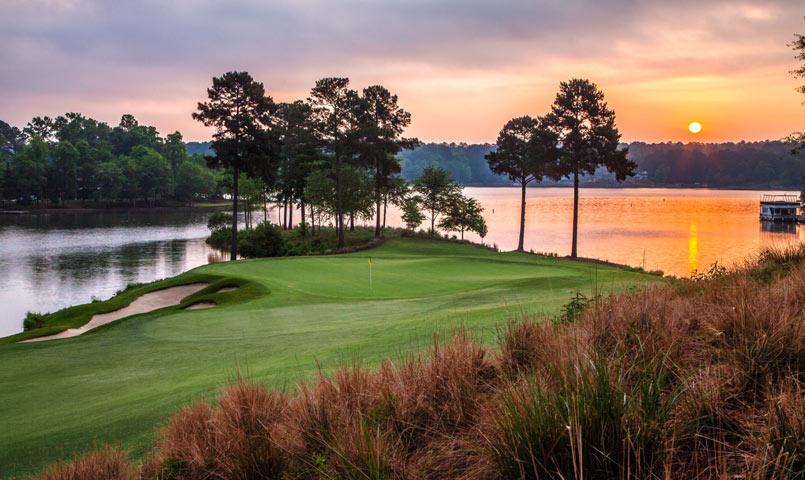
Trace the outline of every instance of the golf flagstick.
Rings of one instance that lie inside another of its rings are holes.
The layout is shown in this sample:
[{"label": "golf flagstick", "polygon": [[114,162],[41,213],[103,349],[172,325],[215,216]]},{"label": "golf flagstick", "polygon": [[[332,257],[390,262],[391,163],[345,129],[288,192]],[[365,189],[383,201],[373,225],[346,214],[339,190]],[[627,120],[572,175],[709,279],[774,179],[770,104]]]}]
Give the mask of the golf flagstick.
[{"label": "golf flagstick", "polygon": [[371,257],[368,258],[369,274],[369,280],[370,290],[374,289],[373,288],[372,281],[372,261]]}]

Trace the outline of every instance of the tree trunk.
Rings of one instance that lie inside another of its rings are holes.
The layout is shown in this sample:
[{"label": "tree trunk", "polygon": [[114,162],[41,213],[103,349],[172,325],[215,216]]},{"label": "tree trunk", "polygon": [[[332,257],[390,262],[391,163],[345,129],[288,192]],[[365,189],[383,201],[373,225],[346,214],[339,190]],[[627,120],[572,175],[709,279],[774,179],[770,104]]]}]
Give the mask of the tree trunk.
[{"label": "tree trunk", "polygon": [[577,239],[578,221],[579,199],[579,178],[578,169],[574,173],[574,193],[573,216],[572,239],[571,258],[577,258]]},{"label": "tree trunk", "polygon": [[303,236],[305,236],[307,227],[308,227],[306,223],[305,211],[306,205],[305,207],[304,197],[302,197],[301,199],[300,197],[301,207],[301,216],[302,232]]},{"label": "tree trunk", "polygon": [[375,160],[375,191],[376,211],[375,238],[379,238],[381,231],[381,220],[380,216],[381,210],[381,202],[380,179],[380,175],[379,162]]},{"label": "tree trunk", "polygon": [[237,253],[238,249],[237,240],[238,214],[238,199],[239,167],[236,162],[233,168],[233,202],[232,209],[233,213],[232,218],[232,233],[231,240],[230,261],[233,261],[237,259]]},{"label": "tree trunk", "polygon": [[521,201],[520,222],[519,237],[517,251],[524,252],[524,230],[526,210],[526,187],[527,183],[525,180],[521,180]]},{"label": "tree trunk", "polygon": [[386,229],[387,207],[388,199],[388,195],[387,193],[384,197],[383,208],[383,216],[382,229]]},{"label": "tree trunk", "polygon": [[435,209],[431,209],[431,235],[434,235],[435,233]]},{"label": "tree trunk", "polygon": [[292,198],[289,202],[289,223],[288,228],[289,230],[294,228],[293,215],[294,207],[294,203]]},{"label": "tree trunk", "polygon": [[336,162],[336,206],[337,215],[336,224],[338,238],[338,242],[337,246],[339,250],[344,248],[345,244],[343,221],[344,220],[342,199],[341,178],[341,159],[339,154],[336,150],[335,154],[336,156],[335,160]]},{"label": "tree trunk", "polygon": [[288,203],[287,198],[283,198],[283,229],[286,230],[288,229]]},{"label": "tree trunk", "polygon": [[350,227],[350,231],[354,231],[355,230],[354,223],[354,214],[352,213],[350,213],[349,218]]}]

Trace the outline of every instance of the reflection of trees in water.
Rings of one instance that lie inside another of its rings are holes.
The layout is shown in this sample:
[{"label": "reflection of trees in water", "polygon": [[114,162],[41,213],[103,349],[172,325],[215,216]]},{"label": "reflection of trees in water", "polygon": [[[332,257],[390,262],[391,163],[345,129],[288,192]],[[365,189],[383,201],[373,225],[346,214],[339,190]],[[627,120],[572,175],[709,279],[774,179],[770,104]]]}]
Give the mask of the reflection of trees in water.
[{"label": "reflection of trees in water", "polygon": [[170,260],[170,265],[180,265],[184,264],[185,259],[187,251],[187,242],[182,240],[175,240],[167,242],[166,246],[167,252],[167,256]]},{"label": "reflection of trees in water", "polygon": [[153,280],[158,271],[165,270],[164,274],[172,274],[184,269],[188,246],[188,242],[183,240],[164,242],[152,242],[132,244],[114,248],[63,253],[56,256],[38,255],[28,257],[26,261],[30,284],[39,289],[52,284],[54,280],[59,283],[58,288],[75,290],[77,295],[81,295],[83,290],[94,285],[113,286],[124,286],[128,283],[144,279]]},{"label": "reflection of trees in water", "polygon": [[139,211],[111,211],[71,213],[58,213],[19,215],[0,215],[0,228],[6,226],[14,226],[40,230],[60,229],[71,230],[77,230],[91,228],[154,226],[183,226],[206,223],[209,212],[199,211],[169,210]]},{"label": "reflection of trees in water", "polygon": [[228,255],[221,251],[220,250],[212,249],[207,256],[208,263],[212,264],[213,263],[219,263],[228,261]]}]

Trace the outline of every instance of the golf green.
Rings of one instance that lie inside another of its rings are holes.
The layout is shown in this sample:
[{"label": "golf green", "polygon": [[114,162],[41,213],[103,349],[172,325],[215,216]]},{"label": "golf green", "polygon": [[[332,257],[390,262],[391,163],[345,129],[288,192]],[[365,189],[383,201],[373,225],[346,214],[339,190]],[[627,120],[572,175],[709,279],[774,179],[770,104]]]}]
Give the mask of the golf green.
[{"label": "golf green", "polygon": [[241,284],[239,291],[205,294],[220,306],[202,310],[184,310],[174,307],[130,317],[73,338],[35,343],[0,344],[0,477],[35,472],[47,463],[105,443],[129,447],[136,458],[151,446],[156,427],[183,405],[194,399],[212,398],[218,389],[237,375],[290,390],[300,381],[342,364],[372,365],[384,357],[396,357],[431,346],[434,332],[445,339],[461,325],[482,341],[494,340],[498,326],[523,314],[555,314],[576,290],[583,293],[616,291],[638,283],[653,281],[659,278],[610,266],[518,253],[501,253],[465,244],[405,238],[390,240],[375,249],[341,255],[261,259],[206,265],[168,281],[169,285],[201,280]]}]

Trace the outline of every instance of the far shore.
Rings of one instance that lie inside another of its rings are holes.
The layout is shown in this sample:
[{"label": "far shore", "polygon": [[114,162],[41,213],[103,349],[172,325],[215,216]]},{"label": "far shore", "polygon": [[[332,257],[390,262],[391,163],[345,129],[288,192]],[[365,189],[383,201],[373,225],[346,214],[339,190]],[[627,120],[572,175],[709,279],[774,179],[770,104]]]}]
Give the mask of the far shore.
[{"label": "far shore", "polygon": [[[61,207],[34,207],[24,208],[0,207],[0,215],[41,214],[67,213],[120,212],[138,211],[149,212],[170,210],[175,211],[214,211],[227,210],[231,208],[231,203],[225,200],[218,202],[203,202],[191,205],[159,205],[147,207],[141,206],[124,206],[118,205],[105,207],[97,205],[79,206],[72,205]],[[607,185],[588,184],[582,185],[581,190],[592,188],[603,189],[673,189],[678,190],[687,189],[725,191],[729,190],[744,191],[800,191],[796,186],[782,186],[778,187],[764,186],[741,186],[723,187],[699,185]],[[519,186],[511,184],[495,184],[491,185],[479,184],[464,184],[464,188],[519,188]],[[561,184],[557,185],[534,184],[528,186],[529,189],[562,188],[572,189],[572,185]]]},{"label": "far shore", "polygon": [[167,211],[208,211],[210,212],[231,209],[231,203],[226,202],[208,204],[204,203],[193,205],[160,205],[149,207],[138,206],[134,207],[130,206],[111,206],[107,207],[99,206],[78,206],[30,208],[0,208],[0,215],[48,214],[71,213],[117,212],[144,212]]}]

